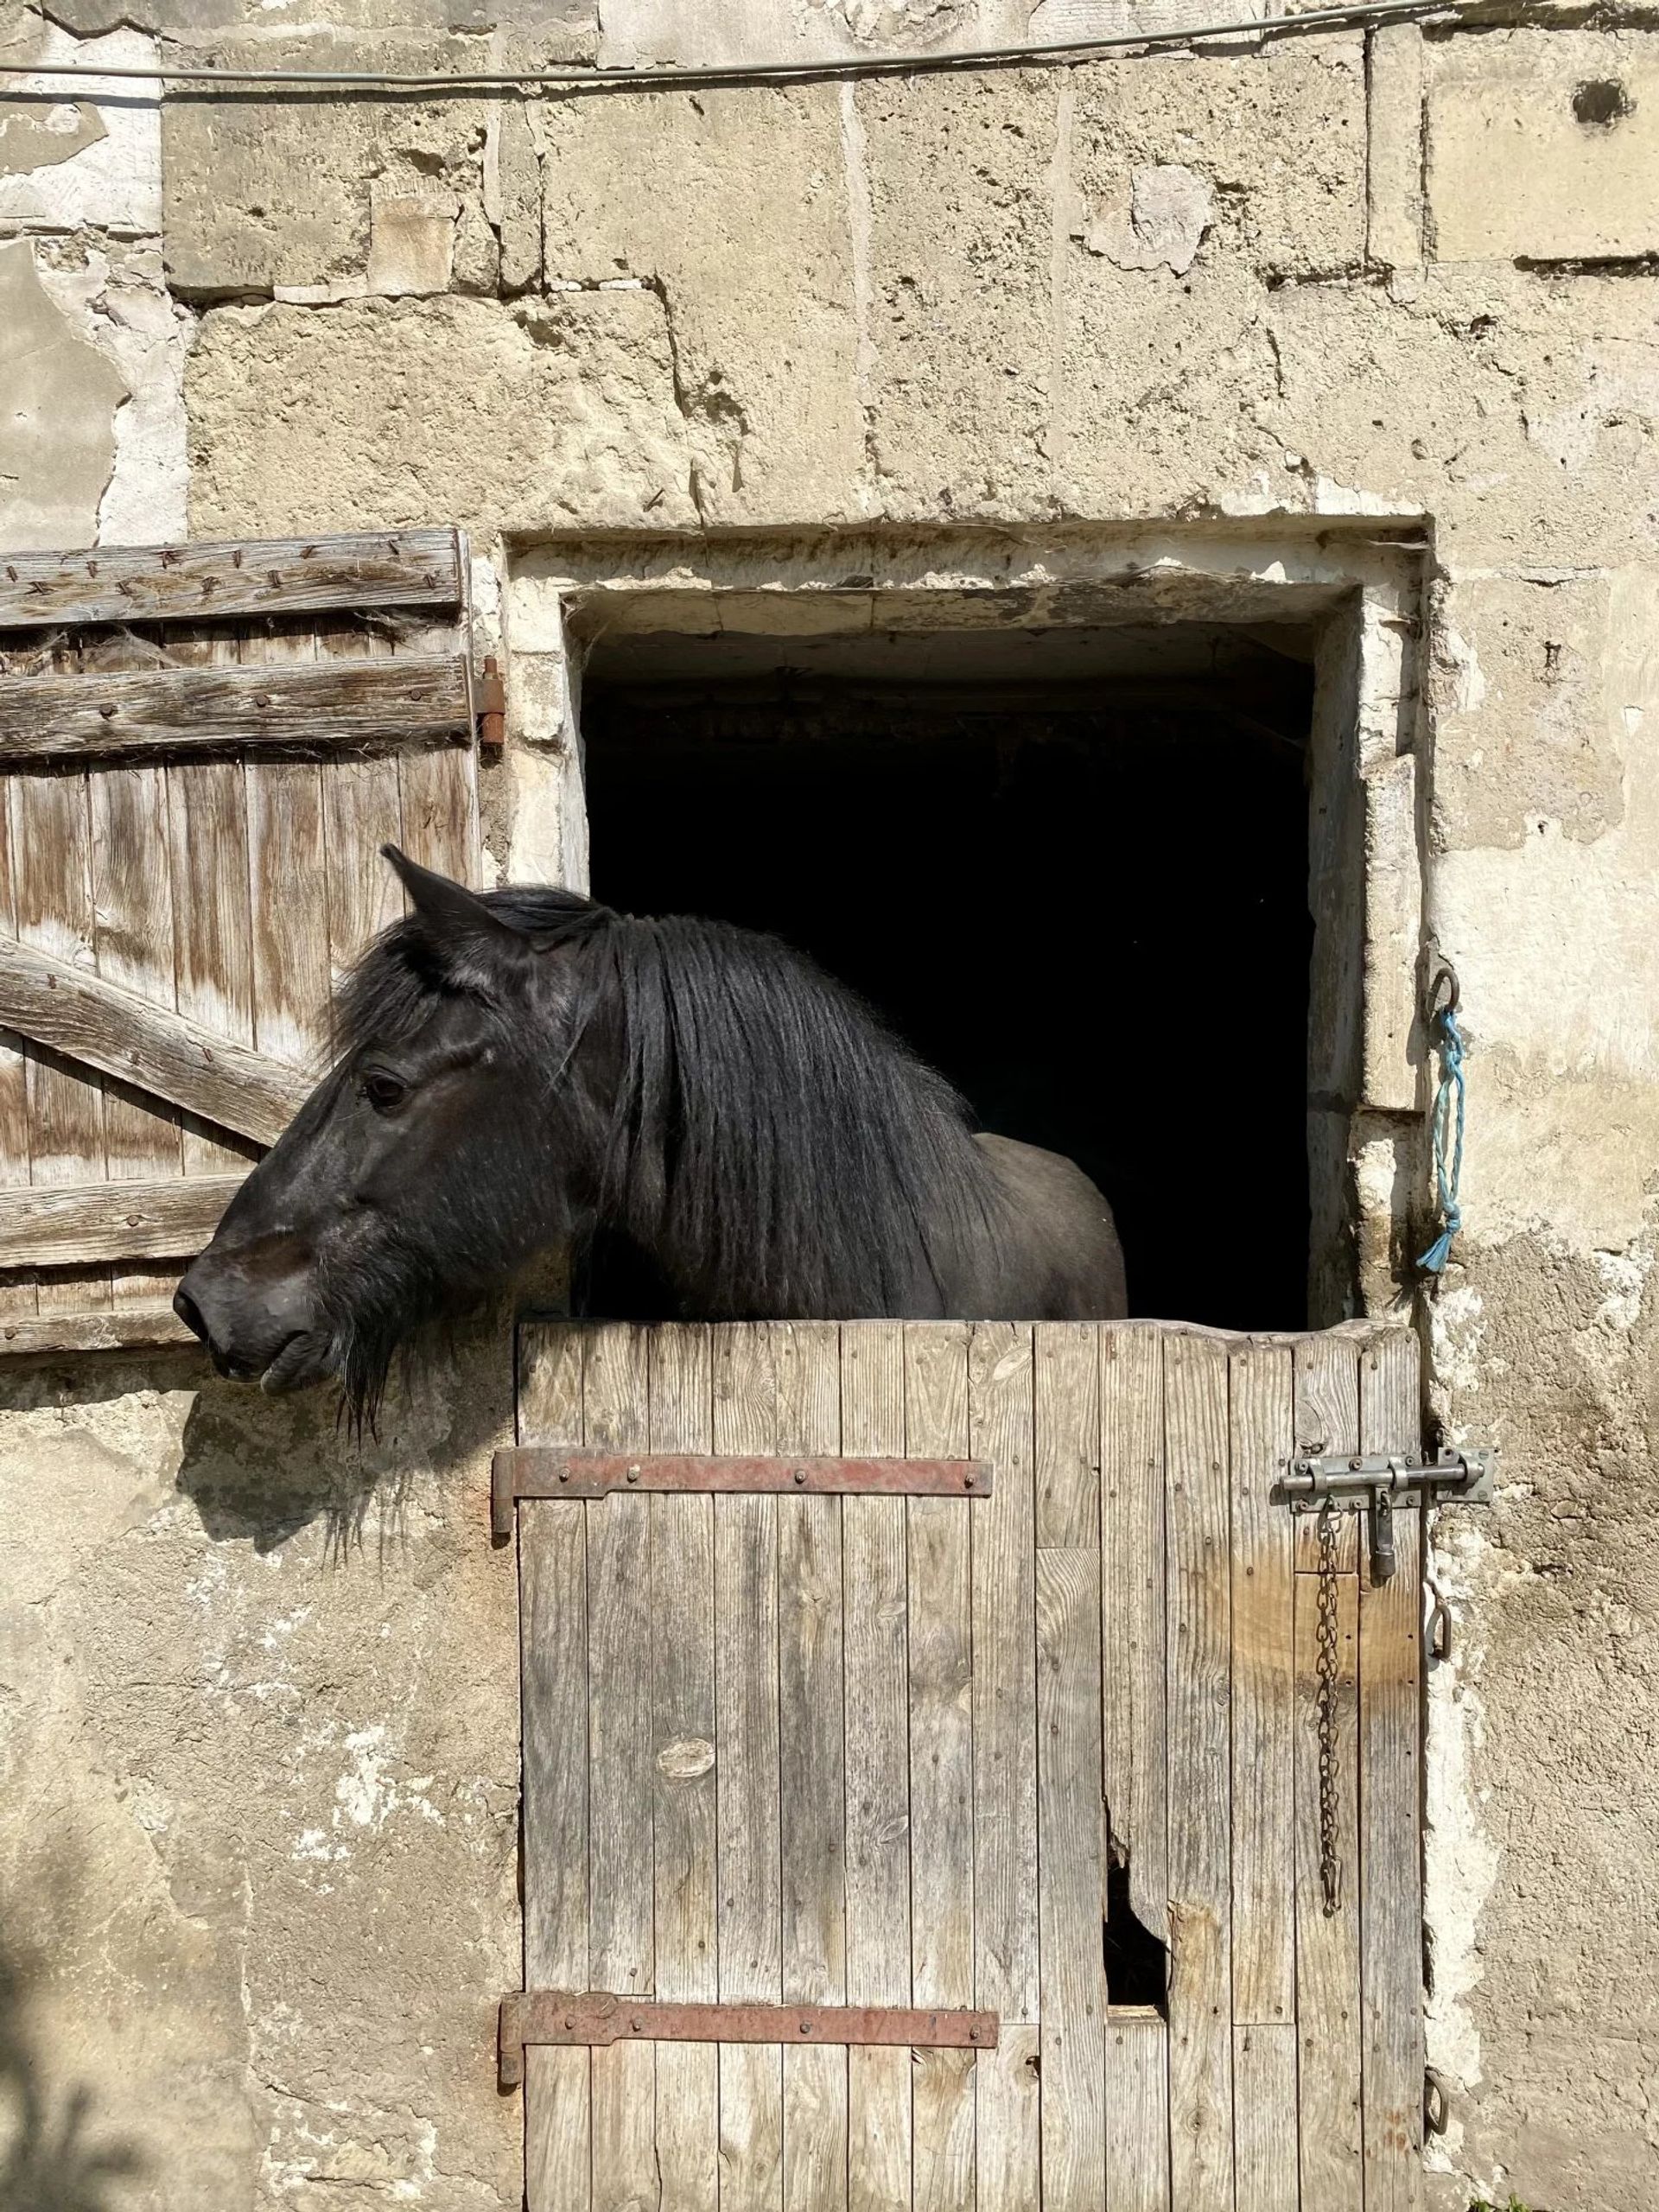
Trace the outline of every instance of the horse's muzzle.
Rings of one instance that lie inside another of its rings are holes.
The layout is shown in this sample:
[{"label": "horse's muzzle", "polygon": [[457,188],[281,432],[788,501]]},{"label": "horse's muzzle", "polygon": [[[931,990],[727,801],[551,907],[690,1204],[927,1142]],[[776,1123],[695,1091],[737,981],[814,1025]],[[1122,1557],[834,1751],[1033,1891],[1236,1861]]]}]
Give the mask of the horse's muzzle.
[{"label": "horse's muzzle", "polygon": [[329,1332],[318,1325],[308,1269],[271,1270],[257,1253],[220,1253],[211,1244],[186,1273],[173,1301],[175,1314],[207,1347],[220,1376],[259,1382],[267,1392],[280,1392],[323,1380],[332,1365]]}]

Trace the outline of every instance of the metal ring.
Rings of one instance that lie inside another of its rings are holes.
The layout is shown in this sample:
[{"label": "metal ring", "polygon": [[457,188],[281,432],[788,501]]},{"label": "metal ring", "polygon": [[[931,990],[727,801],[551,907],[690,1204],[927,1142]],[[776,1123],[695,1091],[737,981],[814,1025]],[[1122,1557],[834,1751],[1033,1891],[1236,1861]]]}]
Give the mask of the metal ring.
[{"label": "metal ring", "polygon": [[1449,2100],[1443,2078],[1434,2069],[1426,2069],[1424,2083],[1423,2120],[1425,2134],[1430,2137],[1440,2137],[1446,2133],[1449,2117]]},{"label": "metal ring", "polygon": [[[1460,982],[1455,968],[1449,960],[1442,958],[1437,965],[1429,985],[1427,995],[1427,1014],[1431,1022],[1443,1014],[1457,1014],[1460,1006]],[[1440,995],[1443,986],[1447,994],[1442,1004]]]}]

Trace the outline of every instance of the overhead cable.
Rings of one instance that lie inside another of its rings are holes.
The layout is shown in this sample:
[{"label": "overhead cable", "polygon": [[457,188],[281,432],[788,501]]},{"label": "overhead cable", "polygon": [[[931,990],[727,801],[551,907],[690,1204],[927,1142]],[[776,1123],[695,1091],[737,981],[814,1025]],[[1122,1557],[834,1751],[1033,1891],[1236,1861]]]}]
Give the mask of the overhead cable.
[{"label": "overhead cable", "polygon": [[[957,51],[732,64],[590,67],[569,63],[509,71],[486,69],[426,73],[199,66],[162,60],[144,64],[82,62],[0,63],[0,78],[143,82],[255,91],[279,86],[322,90],[423,93],[638,92],[687,87],[780,84],[1027,67],[1070,67],[1112,54],[1153,54],[1220,39],[1270,41],[1330,29],[1375,28],[1402,22],[1457,23],[1471,19],[1495,21],[1491,0],[1360,0],[1357,5],[1324,7],[1274,17],[1239,16],[1219,22],[1052,41]],[[1501,14],[1504,27],[1559,16],[1553,0],[1516,0]]]}]

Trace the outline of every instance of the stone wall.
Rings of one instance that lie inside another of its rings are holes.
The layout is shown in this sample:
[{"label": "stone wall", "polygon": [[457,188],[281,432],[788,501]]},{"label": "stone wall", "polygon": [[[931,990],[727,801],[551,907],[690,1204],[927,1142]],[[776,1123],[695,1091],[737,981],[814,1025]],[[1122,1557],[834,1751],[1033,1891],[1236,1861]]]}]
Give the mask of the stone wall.
[{"label": "stone wall", "polygon": [[[1440,1417],[1506,1450],[1502,1502],[1440,1535],[1458,1643],[1433,1685],[1430,1783],[1431,2056],[1451,2085],[1452,2131],[1434,2152],[1443,2208],[1508,2190],[1556,2212],[1622,2212],[1659,2194],[1659,1945],[1655,1909],[1659,1650],[1652,1201],[1659,1138],[1659,40],[1637,12],[1536,10],[1521,29],[1494,7],[1478,24],[1316,34],[1048,68],[540,98],[178,96],[88,84],[59,104],[0,102],[0,542],[11,546],[459,520],[502,573],[504,543],[581,531],[881,531],[925,560],[929,531],[1147,521],[1316,533],[1334,518],[1415,518],[1431,552],[1416,740],[1425,772],[1426,926],[1459,963],[1472,1047],[1465,1236],[1427,1322]],[[0,2069],[41,2064],[45,2129],[84,2081],[97,2129],[150,2158],[133,2206],[514,2202],[510,2128],[480,2090],[452,1961],[504,1976],[512,1944],[510,1594],[471,1530],[478,1441],[436,1467],[432,1402],[400,1446],[418,1465],[396,1539],[325,1569],[325,1519],[303,1504],[331,1437],[157,1361],[17,1378],[8,1420],[4,1709],[17,1736],[0,1840],[10,1882]],[[298,24],[251,0],[59,0],[47,22],[12,1],[0,14],[4,56],[424,70],[918,52],[1121,26],[1115,0],[854,0],[715,12],[671,0],[535,8],[510,0],[323,0]],[[499,856],[512,836],[512,773],[492,802]],[[1156,0],[1140,23],[1193,20],[1188,0]]]},{"label": "stone wall", "polygon": [[487,1539],[488,1448],[511,1432],[510,1360],[499,1337],[435,1371],[359,1456],[321,1398],[275,1401],[205,1379],[201,1362],[182,1353],[0,1375],[0,1479],[8,1528],[0,1560],[0,2196],[7,2212],[229,2212],[236,2207],[412,2202],[468,2211],[518,2202],[521,2114],[493,2086],[494,1995],[519,1981],[517,1891],[518,1672],[515,1572]]}]

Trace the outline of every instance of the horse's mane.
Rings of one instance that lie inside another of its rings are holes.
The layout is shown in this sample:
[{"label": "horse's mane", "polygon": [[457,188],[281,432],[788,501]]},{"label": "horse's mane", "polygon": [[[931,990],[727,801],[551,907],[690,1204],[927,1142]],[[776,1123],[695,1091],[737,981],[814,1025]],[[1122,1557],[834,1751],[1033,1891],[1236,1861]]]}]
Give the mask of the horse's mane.
[{"label": "horse's mane", "polygon": [[[716,920],[626,916],[564,890],[513,887],[485,894],[486,906],[540,951],[558,952],[557,988],[575,1011],[549,1028],[544,1070],[559,1091],[589,1029],[620,1046],[620,1078],[600,1109],[599,1141],[606,1220],[660,1259],[705,1318],[836,1317],[904,1312],[957,1242],[982,1237],[994,1217],[990,1177],[963,1103],[944,1079],[914,1056],[857,996],[782,941]],[[411,919],[389,930],[348,982],[336,1014],[340,1048],[416,1027],[444,983],[421,924]],[[517,1007],[501,1009],[518,1057],[528,1045]]]}]

